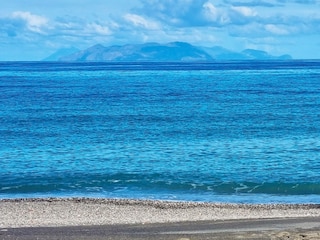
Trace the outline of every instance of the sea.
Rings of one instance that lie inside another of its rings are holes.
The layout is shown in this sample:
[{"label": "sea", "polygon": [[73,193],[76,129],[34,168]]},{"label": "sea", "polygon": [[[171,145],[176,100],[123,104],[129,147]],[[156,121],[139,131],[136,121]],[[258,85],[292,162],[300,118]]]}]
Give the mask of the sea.
[{"label": "sea", "polygon": [[320,203],[320,60],[309,60],[269,61],[172,62],[167,63],[147,62],[78,63],[58,62],[0,62],[0,199],[54,197],[126,198],[135,199],[235,203]]}]

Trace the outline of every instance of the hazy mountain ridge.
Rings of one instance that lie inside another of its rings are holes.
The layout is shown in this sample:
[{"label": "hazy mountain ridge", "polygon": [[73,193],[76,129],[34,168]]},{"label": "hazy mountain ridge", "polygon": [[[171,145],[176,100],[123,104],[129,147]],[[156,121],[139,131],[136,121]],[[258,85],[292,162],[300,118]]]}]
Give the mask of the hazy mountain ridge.
[{"label": "hazy mountain ridge", "polygon": [[136,44],[130,44],[119,46],[116,45],[107,47],[100,44],[95,45],[87,49],[80,51],[72,51],[69,48],[69,53],[63,55],[61,49],[44,60],[56,61],[97,62],[120,61],[197,61],[229,60],[279,60],[292,59],[290,55],[273,56],[264,51],[249,49],[244,50],[241,52],[236,52],[217,46],[211,48],[195,46],[185,42],[173,42],[165,44],[154,43]]},{"label": "hazy mountain ridge", "polygon": [[202,50],[192,45],[187,43],[177,42],[165,44],[152,43],[140,44],[131,44],[120,46],[115,46],[105,47],[99,44],[91,47],[82,51],[77,52],[73,54],[62,57],[57,60],[62,61],[193,61],[206,61],[213,60],[209,54]]},{"label": "hazy mountain ridge", "polygon": [[65,56],[68,55],[81,51],[79,49],[72,47],[68,48],[64,48],[60,49],[54,53],[42,60],[45,61],[56,61]]}]

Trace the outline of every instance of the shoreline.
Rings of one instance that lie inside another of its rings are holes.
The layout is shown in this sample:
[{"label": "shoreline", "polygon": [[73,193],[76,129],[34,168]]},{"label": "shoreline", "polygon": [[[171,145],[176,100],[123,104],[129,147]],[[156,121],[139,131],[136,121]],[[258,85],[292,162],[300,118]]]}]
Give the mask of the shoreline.
[{"label": "shoreline", "polygon": [[245,204],[223,203],[171,201],[152,200],[119,199],[97,198],[24,198],[22,199],[0,199],[0,210],[1,214],[0,223],[0,228],[42,227],[92,226],[128,224],[152,224],[184,222],[211,221],[239,220],[254,219],[279,219],[302,218],[309,218],[320,217],[320,204]]}]

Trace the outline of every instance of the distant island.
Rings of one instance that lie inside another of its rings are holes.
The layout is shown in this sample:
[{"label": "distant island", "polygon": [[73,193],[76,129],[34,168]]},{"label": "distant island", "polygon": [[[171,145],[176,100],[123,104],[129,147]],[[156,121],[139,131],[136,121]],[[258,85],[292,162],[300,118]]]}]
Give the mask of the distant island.
[{"label": "distant island", "polygon": [[246,49],[240,52],[236,52],[217,46],[211,48],[207,47],[195,46],[185,42],[172,42],[165,44],[153,43],[118,45],[106,47],[100,44],[95,45],[85,50],[80,50],[75,48],[59,49],[59,50],[43,60],[48,61],[84,62],[117,62],[137,61],[141,62],[148,61],[157,61],[161,62],[168,61],[203,61],[226,60],[288,60],[293,58],[289,55],[274,56],[264,51],[251,49]]}]

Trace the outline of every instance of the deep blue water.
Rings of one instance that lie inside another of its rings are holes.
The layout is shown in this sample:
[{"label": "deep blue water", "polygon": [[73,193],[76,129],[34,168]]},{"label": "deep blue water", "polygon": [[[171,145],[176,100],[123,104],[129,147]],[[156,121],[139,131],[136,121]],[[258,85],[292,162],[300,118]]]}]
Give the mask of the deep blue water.
[{"label": "deep blue water", "polygon": [[37,62],[1,62],[0,68],[0,198],[85,196],[90,197],[130,198],[256,203],[273,202],[305,202],[320,203],[320,61],[271,61],[263,62],[245,61],[241,62],[184,63],[59,63]]}]

